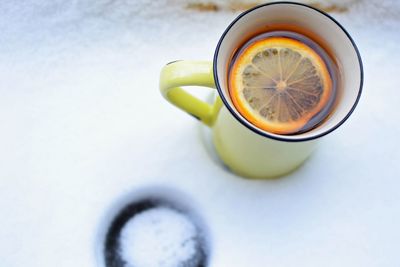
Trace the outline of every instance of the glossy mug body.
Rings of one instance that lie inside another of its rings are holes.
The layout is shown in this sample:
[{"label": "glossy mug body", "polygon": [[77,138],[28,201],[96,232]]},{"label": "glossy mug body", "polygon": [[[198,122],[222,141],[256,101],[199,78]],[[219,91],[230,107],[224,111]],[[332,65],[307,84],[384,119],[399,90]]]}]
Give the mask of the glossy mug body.
[{"label": "glossy mug body", "polygon": [[312,153],[317,143],[315,140],[302,142],[290,143],[267,138],[253,132],[238,122],[232,115],[224,105],[220,110],[212,127],[213,141],[214,145],[219,156],[226,165],[234,172],[242,176],[252,178],[270,178],[284,175],[292,171],[301,165]]},{"label": "glossy mug body", "polygon": [[[160,91],[167,100],[212,128],[213,142],[220,158],[231,170],[240,175],[251,178],[267,178],[280,176],[288,173],[300,166],[311,154],[320,138],[338,128],[350,115],[356,106],[361,94],[363,78],[362,62],[357,48],[351,37],[339,23],[327,14],[306,5],[288,2],[275,2],[256,7],[241,14],[230,24],[221,37],[216,49],[213,62],[201,61],[177,61],[167,64],[162,70],[160,80]],[[340,78],[338,86],[339,90],[334,110],[324,122],[310,131],[294,135],[280,135],[265,131],[252,124],[236,110],[229,95],[228,84],[228,68],[233,54],[240,45],[253,36],[255,29],[267,31],[277,25],[283,24],[302,29],[319,39],[329,51],[338,66]],[[218,89],[218,96],[212,105],[201,100],[186,92],[182,86],[201,86]]]}]

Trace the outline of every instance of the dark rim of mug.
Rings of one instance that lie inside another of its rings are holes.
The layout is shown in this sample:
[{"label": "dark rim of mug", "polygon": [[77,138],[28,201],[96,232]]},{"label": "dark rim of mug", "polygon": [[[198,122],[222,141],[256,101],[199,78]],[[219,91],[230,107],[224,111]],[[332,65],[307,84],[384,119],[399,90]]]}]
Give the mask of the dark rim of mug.
[{"label": "dark rim of mug", "polygon": [[[246,127],[256,133],[266,137],[280,141],[293,142],[309,141],[315,139],[319,138],[335,130],[345,122],[350,116],[353,112],[357,105],[359,101],[362,91],[364,76],[362,60],[358,49],[355,43],[350,35],[342,25],[330,15],[318,9],[305,4],[292,2],[283,1],[281,2],[277,2],[262,4],[243,12],[231,22],[222,35],[218,43],[214,54],[213,69],[214,78],[217,89],[220,96],[224,104],[233,116],[241,123]],[[293,139],[285,137],[284,135],[273,135],[259,129],[255,127],[251,127],[243,120],[245,120],[235,113],[234,109],[230,106],[222,91],[221,87],[219,83],[217,72],[217,61],[220,47],[226,35],[236,22],[238,22],[242,17],[255,10],[263,7],[278,4],[283,4],[296,5],[308,8],[313,10],[327,17],[337,25],[346,35],[350,41],[357,55],[360,69],[360,85],[357,97],[355,102],[350,110],[342,120],[334,126],[323,132],[319,134],[313,136]]]}]

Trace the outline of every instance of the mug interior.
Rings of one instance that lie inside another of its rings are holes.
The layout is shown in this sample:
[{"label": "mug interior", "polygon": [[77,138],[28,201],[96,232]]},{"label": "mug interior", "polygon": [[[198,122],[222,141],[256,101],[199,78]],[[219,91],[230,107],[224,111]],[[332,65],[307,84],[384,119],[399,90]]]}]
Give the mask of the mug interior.
[{"label": "mug interior", "polygon": [[[338,127],[350,116],[358,101],[362,90],[363,74],[361,58],[354,42],[344,28],[333,18],[323,12],[303,4],[284,2],[275,2],[256,7],[241,14],[230,24],[222,36],[217,46],[214,57],[214,76],[220,96],[230,112],[244,125],[255,132],[264,136],[283,141],[302,141],[311,140],[322,136],[332,131]],[[267,31],[275,25],[292,25],[299,29],[303,29],[312,35],[318,37],[317,42],[321,42],[328,52],[332,54],[339,71],[339,80],[337,100],[335,106],[329,116],[318,126],[306,132],[293,135],[280,135],[265,131],[253,125],[235,109],[228,92],[228,67],[235,51],[245,42],[261,30]]]}]

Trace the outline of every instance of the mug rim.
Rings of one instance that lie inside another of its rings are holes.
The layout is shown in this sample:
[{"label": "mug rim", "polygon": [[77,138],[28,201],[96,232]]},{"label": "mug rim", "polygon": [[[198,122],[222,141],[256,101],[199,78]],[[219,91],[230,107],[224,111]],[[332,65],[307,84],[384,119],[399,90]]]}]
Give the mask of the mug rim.
[{"label": "mug rim", "polygon": [[[357,46],[352,38],[345,28],[334,18],[325,12],[311,6],[301,3],[285,1],[278,1],[280,2],[267,3],[256,6],[241,13],[230,23],[221,36],[216,47],[213,60],[213,74],[217,90],[224,104],[232,115],[244,126],[259,135],[280,141],[291,142],[300,142],[313,140],[329,134],[338,128],[348,119],[355,109],[361,96],[363,86],[364,78],[363,63]],[[360,84],[355,102],[344,118],[337,123],[337,124],[323,132],[312,136],[293,139],[294,138],[288,138],[283,135],[273,135],[256,127],[251,127],[236,113],[227,100],[224,95],[218,79],[217,64],[220,47],[225,37],[230,30],[242,17],[255,10],[267,6],[278,5],[285,4],[301,6],[311,9],[323,15],[328,18],[338,26],[345,34],[350,41],[356,53],[358,59],[360,71]]]}]

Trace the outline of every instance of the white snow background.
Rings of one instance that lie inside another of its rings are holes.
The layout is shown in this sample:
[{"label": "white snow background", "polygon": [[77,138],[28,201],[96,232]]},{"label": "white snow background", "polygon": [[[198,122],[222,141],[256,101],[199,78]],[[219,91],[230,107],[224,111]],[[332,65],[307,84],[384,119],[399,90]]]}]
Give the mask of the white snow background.
[{"label": "white snow background", "polygon": [[197,212],[202,215],[210,230],[212,250],[210,267],[305,266],[400,267],[400,178],[399,112],[400,102],[399,78],[400,62],[400,2],[395,0],[345,1],[349,8],[347,12],[331,13],[352,35],[360,50],[365,68],[364,92],[357,109],[344,125],[325,138],[312,158],[295,173],[278,180],[254,181],[243,179],[228,172],[211,158],[201,141],[197,121],[169,104],[161,96],[158,89],[159,71],[165,63],[178,59],[212,59],[215,46],[224,29],[239,14],[225,9],[215,12],[202,12],[186,9],[184,1],[73,0],[61,1],[0,1],[0,267],[45,267],[98,266],[95,253],[98,242],[99,227],[109,209],[120,197],[143,187],[163,185],[179,190],[193,198]]}]

